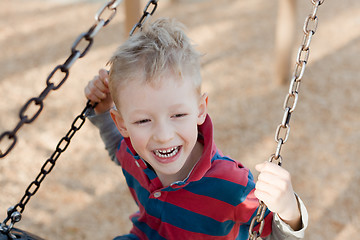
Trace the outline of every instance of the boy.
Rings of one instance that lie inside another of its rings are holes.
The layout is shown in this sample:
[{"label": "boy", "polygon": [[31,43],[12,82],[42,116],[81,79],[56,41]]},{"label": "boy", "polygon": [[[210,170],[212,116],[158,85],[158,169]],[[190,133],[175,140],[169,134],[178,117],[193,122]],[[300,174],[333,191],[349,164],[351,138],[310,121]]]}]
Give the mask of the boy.
[{"label": "boy", "polygon": [[307,212],[301,200],[295,195],[291,185],[290,173],[274,164],[269,162],[257,165],[256,169],[260,172],[256,187],[251,173],[238,162],[225,156],[216,147],[213,141],[213,133],[211,120],[207,113],[208,94],[201,93],[200,54],[196,52],[182,29],[181,25],[173,20],[161,19],[145,27],[142,31],[135,34],[118,49],[110,61],[110,73],[103,69],[99,71],[99,75],[89,82],[85,90],[86,98],[98,103],[94,113],[89,118],[100,130],[101,136],[110,155],[115,162],[121,165],[132,196],[139,207],[139,211],[132,216],[133,227],[130,234],[114,239],[187,239],[247,239],[249,226],[258,206],[258,198],[264,201],[270,209],[266,212],[265,225],[262,236],[266,239],[295,239],[302,238],[307,224]]}]

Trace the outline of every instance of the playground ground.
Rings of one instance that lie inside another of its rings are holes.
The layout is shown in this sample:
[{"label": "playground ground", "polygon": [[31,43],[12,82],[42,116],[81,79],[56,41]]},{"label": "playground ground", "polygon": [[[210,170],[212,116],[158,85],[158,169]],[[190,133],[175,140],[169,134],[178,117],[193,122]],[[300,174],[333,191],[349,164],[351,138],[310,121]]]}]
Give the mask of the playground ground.
[{"label": "playground ground", "polygon": [[[304,201],[309,211],[310,219],[306,240],[322,240],[359,239],[360,213],[359,203],[360,197],[360,92],[360,2],[356,0],[340,1],[327,1],[318,9],[319,26],[311,45],[310,59],[301,85],[299,103],[291,119],[291,131],[289,139],[282,149],[283,165],[292,175],[294,189]],[[186,25],[190,36],[204,55],[202,65],[203,69],[204,89],[209,95],[209,110],[215,126],[215,140],[223,152],[247,165],[257,176],[254,165],[268,159],[277,146],[274,140],[275,129],[282,119],[283,113],[282,105],[289,85],[281,86],[274,84],[274,48],[277,7],[277,1],[245,0],[181,0],[175,2],[159,1],[159,7],[154,17],[175,17]],[[131,227],[128,216],[136,210],[119,168],[110,161],[96,130],[88,121],[73,139],[67,151],[61,155],[53,171],[45,180],[36,195],[29,201],[23,214],[23,220],[15,226],[52,240],[94,239],[110,239],[114,236],[127,233]],[[56,65],[63,63],[70,53],[71,46],[79,34],[88,30],[95,21],[93,17],[104,1],[51,1],[1,0],[0,5],[0,82],[1,102],[0,132],[13,129],[18,121],[19,108],[29,99],[39,95],[46,85],[46,77]],[[6,209],[19,201],[30,182],[34,180],[45,160],[50,156],[58,142],[69,129],[75,116],[81,112],[86,102],[82,91],[86,84],[107,61],[116,47],[125,40],[123,8],[121,4],[116,18],[96,36],[92,49],[85,57],[77,61],[71,69],[69,78],[59,90],[51,92],[45,100],[44,109],[36,121],[19,130],[17,147],[5,158],[0,160],[0,221],[6,218]],[[303,20],[312,10],[311,0],[298,1],[295,44],[293,54],[295,54],[301,41]]]}]

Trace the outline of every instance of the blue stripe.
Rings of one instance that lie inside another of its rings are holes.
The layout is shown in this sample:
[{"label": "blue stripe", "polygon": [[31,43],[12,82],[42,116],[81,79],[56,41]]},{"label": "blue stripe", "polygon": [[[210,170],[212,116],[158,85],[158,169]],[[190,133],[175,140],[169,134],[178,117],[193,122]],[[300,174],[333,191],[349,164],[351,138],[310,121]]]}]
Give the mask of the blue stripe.
[{"label": "blue stripe", "polygon": [[147,175],[150,180],[152,180],[156,178],[157,178],[157,176],[155,172],[149,168],[145,168],[147,169],[144,169],[144,173]]},{"label": "blue stripe", "polygon": [[211,162],[213,162],[215,160],[225,160],[234,162],[234,160],[225,156],[220,155],[219,151],[217,150],[213,157],[212,156]]},{"label": "blue stripe", "polygon": [[148,191],[140,185],[140,184],[133,176],[123,169],[122,169],[127,183],[129,187],[134,189],[136,193],[137,197],[142,205],[144,205],[149,197],[150,196],[150,192]]},{"label": "blue stripe", "polygon": [[216,160],[221,158],[221,157],[218,151],[216,151],[216,152],[212,158],[211,159],[211,163],[212,163]]},{"label": "blue stripe", "polygon": [[205,234],[213,236],[226,236],[232,230],[235,223],[234,221],[228,220],[224,222],[220,222],[213,219],[209,217],[190,211],[169,203],[163,202],[161,211],[156,214],[162,214],[161,219],[162,221],[188,231],[193,232]]},{"label": "blue stripe", "polygon": [[[211,182],[220,181],[219,191],[215,191],[222,194],[220,195],[217,194],[213,195],[201,194],[204,195],[209,196],[226,202],[235,206],[244,201],[249,193],[255,188],[254,178],[251,172],[249,170],[248,175],[248,180],[247,185],[246,187],[236,183],[230,182],[226,180],[222,180],[217,178],[209,181]],[[215,155],[213,157],[211,161],[219,160],[223,160],[233,162],[237,163],[236,162],[236,161],[226,156],[223,156],[217,151]],[[234,191],[238,194],[240,194],[239,198],[234,198]],[[214,187],[214,185],[206,185],[210,188]],[[224,192],[224,187],[228,187],[226,189],[230,190],[229,191],[225,191]],[[215,190],[208,190],[210,189],[206,190],[210,193],[214,191]],[[237,199],[240,199],[240,202],[237,201]],[[221,181],[225,181],[222,183],[220,183]]]},{"label": "blue stripe", "polygon": [[[138,155],[134,155],[131,151],[129,147],[126,147],[126,152],[130,154],[131,156],[137,160],[141,159],[140,158],[140,156]],[[125,142],[124,144],[126,144]]]},{"label": "blue stripe", "polygon": [[249,225],[241,225],[239,231],[239,233],[236,239],[237,240],[247,240],[249,236]]},{"label": "blue stripe", "polygon": [[[136,179],[127,172],[123,170],[128,185],[136,191],[140,203],[145,209],[148,214],[156,218],[161,219],[162,222],[165,222],[185,230],[192,232],[207,234],[215,236],[224,236],[228,234],[232,229],[235,223],[234,221],[229,220],[224,222],[220,222],[213,219],[209,217],[199,214],[190,211],[169,203],[161,201],[157,199],[149,198],[150,194],[146,189],[142,187]],[[139,224],[138,228],[145,232],[148,232],[149,230],[147,225],[143,223]],[[150,233],[146,233],[152,235],[151,230]]]},{"label": "blue stripe", "polygon": [[136,227],[142,231],[148,238],[148,239],[152,240],[156,239],[157,240],[167,240],[161,236],[156,230],[154,230],[147,225],[146,223],[138,221],[138,217],[134,217],[133,216],[132,221]]},{"label": "blue stripe", "polygon": [[254,182],[248,180],[247,186],[242,186],[242,185],[218,178],[204,177],[202,179],[196,182],[190,183],[185,189],[195,194],[206,196],[217,199],[232,205],[236,206],[244,201],[249,193],[255,186]]}]

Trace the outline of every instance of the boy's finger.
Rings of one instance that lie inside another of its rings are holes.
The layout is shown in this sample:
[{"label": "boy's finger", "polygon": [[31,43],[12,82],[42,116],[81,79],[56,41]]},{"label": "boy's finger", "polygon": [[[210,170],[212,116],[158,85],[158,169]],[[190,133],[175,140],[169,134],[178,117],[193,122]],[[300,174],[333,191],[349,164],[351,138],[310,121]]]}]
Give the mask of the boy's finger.
[{"label": "boy's finger", "polygon": [[93,102],[99,102],[102,100],[98,98],[93,92],[88,89],[90,88],[85,88],[85,94],[86,98]]},{"label": "boy's finger", "polygon": [[[87,87],[85,89],[85,96],[92,101],[99,102],[107,97],[108,90],[107,89],[97,78],[96,76],[94,79],[94,80],[89,82]],[[101,86],[98,86],[99,85]],[[102,90],[103,89],[105,90]]]},{"label": "boy's finger", "polygon": [[255,188],[258,192],[262,192],[266,193],[270,195],[271,193],[272,186],[269,184],[265,182],[259,181],[257,181],[255,187]]},{"label": "boy's finger", "polygon": [[259,164],[255,166],[257,171],[262,172],[267,172],[271,173],[275,175],[286,177],[290,177],[288,171],[281,167],[275,163],[270,162],[266,161],[266,162]]},{"label": "boy's finger", "polygon": [[94,84],[93,82],[94,86],[94,91],[95,89],[100,91],[104,93],[108,93],[109,91],[107,84],[102,81],[100,80],[102,79],[95,79]]},{"label": "boy's finger", "polygon": [[262,172],[258,177],[257,185],[259,183],[269,184],[268,185],[268,187],[279,189],[281,191],[285,191],[289,189],[289,182],[281,177],[278,177],[278,176],[271,173],[266,172]]},{"label": "boy's finger", "polygon": [[104,83],[107,88],[108,85],[108,76],[109,78],[108,72],[107,70],[102,68],[102,69],[99,70],[99,72],[100,80]]},{"label": "boy's finger", "polygon": [[254,193],[254,194],[256,197],[257,198],[262,201],[264,202],[268,202],[268,199],[270,199],[270,195],[267,193],[259,190],[255,190]]},{"label": "boy's finger", "polygon": [[273,203],[275,198],[274,197],[274,192],[278,192],[277,188],[271,191],[267,186],[261,187],[260,186],[256,188],[254,192],[255,196],[260,200],[261,200],[270,208],[272,204]]}]

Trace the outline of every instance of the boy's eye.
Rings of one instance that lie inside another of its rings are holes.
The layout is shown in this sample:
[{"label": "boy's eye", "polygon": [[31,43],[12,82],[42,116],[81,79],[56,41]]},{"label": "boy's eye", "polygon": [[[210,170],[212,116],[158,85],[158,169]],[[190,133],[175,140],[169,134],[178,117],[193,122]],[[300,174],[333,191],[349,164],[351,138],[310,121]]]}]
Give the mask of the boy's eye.
[{"label": "boy's eye", "polygon": [[150,119],[143,119],[135,122],[134,123],[139,125],[142,124],[149,122],[150,122]]},{"label": "boy's eye", "polygon": [[180,114],[175,114],[171,117],[175,118],[179,118],[184,117],[188,114],[182,113]]}]

